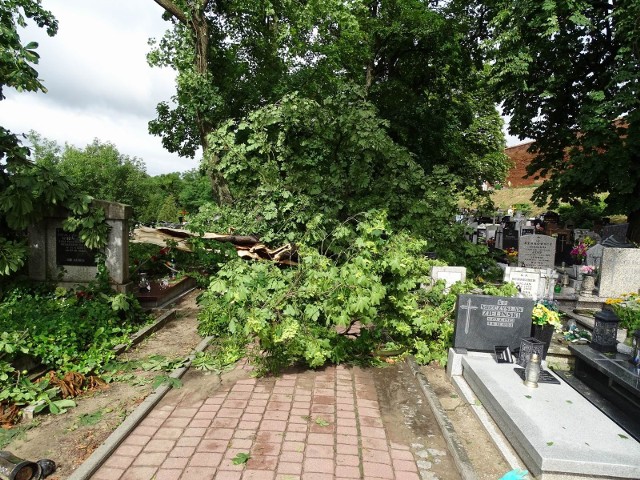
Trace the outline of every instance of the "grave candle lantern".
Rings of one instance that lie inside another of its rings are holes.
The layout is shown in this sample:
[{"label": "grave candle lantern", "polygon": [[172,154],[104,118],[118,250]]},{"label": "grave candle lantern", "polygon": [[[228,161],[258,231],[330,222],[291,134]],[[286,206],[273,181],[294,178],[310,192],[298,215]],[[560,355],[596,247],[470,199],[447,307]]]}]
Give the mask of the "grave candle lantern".
[{"label": "grave candle lantern", "polygon": [[590,346],[596,350],[606,353],[614,353],[618,350],[616,348],[617,342],[617,327],[620,320],[612,310],[603,310],[595,314],[595,323],[591,342]]}]

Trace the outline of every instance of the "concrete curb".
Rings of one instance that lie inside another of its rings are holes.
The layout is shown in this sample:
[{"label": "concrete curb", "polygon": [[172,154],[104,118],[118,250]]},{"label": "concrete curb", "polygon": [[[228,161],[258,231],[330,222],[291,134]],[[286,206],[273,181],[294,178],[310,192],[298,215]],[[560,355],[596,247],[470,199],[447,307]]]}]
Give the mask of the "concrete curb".
[{"label": "concrete curb", "polygon": [[[172,388],[167,385],[162,385],[154,390],[92,454],[89,458],[78,467],[68,478],[68,480],[86,480],[90,478],[127,437],[140,423],[147,415],[162,399]],[[204,351],[211,342],[214,337],[210,336],[202,340],[187,358],[183,366],[173,371],[168,377],[179,379],[186,373],[197,353]]]},{"label": "concrete curb", "polygon": [[113,350],[116,355],[120,355],[127,350],[143,341],[146,338],[157,331],[170,321],[176,317],[177,310],[173,309],[163,314],[152,324],[142,328],[131,337],[131,343],[127,344],[120,344],[114,347]]},{"label": "concrete curb", "polygon": [[446,441],[455,464],[463,480],[477,480],[477,476],[466,451],[460,439],[434,391],[425,376],[421,371],[412,355],[405,360],[416,379],[433,413]]}]

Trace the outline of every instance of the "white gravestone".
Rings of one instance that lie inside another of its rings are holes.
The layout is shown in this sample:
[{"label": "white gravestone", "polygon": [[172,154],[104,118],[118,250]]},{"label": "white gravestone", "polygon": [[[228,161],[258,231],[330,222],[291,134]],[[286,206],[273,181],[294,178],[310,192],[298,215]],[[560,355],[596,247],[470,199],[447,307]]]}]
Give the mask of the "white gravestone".
[{"label": "white gravestone", "polygon": [[432,284],[439,280],[444,280],[446,284],[446,290],[448,291],[453,284],[457,282],[462,282],[466,281],[466,267],[452,266],[433,266],[431,270],[431,278]]},{"label": "white gravestone", "polygon": [[545,235],[528,235],[520,237],[519,241],[518,256],[518,266],[522,267],[540,269],[554,268],[555,249],[556,239],[557,238]]},{"label": "white gravestone", "polygon": [[545,298],[553,299],[553,290],[557,273],[551,269],[537,269],[518,267],[505,267],[504,282],[513,282],[524,297],[539,300]]}]

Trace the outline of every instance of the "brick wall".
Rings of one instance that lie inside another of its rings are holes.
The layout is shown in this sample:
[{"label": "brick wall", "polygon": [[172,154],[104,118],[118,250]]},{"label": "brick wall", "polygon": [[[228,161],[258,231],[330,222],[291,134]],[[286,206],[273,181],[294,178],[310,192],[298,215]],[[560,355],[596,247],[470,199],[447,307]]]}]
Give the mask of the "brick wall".
[{"label": "brick wall", "polygon": [[542,183],[542,178],[536,180],[532,177],[527,179],[523,178],[526,174],[526,167],[531,162],[533,155],[527,151],[533,142],[527,142],[519,145],[506,148],[504,152],[511,160],[514,166],[510,170],[507,176],[507,186],[516,187],[535,185],[538,185]]}]

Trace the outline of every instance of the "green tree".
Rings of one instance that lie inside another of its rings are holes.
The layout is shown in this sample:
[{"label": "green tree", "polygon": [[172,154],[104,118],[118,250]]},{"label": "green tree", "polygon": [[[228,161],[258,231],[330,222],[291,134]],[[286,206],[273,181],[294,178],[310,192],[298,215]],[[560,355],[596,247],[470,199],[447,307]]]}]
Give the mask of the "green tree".
[{"label": "green tree", "polygon": [[[549,200],[554,207],[560,202],[594,201],[597,194],[606,192],[606,212],[612,214],[626,214],[630,223],[629,238],[640,242],[640,60],[638,19],[640,15],[640,3],[636,0],[613,2],[546,0],[537,2],[492,0],[473,2],[467,12],[476,26],[476,39],[482,40],[491,65],[490,69],[493,87],[498,99],[502,101],[504,113],[511,116],[510,133],[535,140],[531,150],[536,155],[528,169],[529,175],[547,177],[535,193],[537,203],[542,204]],[[461,2],[468,7],[470,2]]]},{"label": "green tree", "polygon": [[135,157],[130,157],[119,152],[115,145],[95,139],[92,143],[83,148],[79,148],[69,145],[65,146],[57,166],[60,172],[68,178],[76,189],[99,199],[118,202],[130,205],[136,210],[145,203],[146,187],[148,177],[144,161]]},{"label": "green tree", "polygon": [[[57,206],[64,205],[76,213],[86,213],[88,209],[88,199],[74,194],[68,182],[49,166],[36,165],[29,161],[29,149],[23,145],[17,135],[0,126],[0,280],[16,272],[24,265],[26,257],[26,227]],[[5,100],[4,87],[10,87],[19,91],[46,92],[34,67],[38,63],[37,42],[23,44],[19,31],[30,19],[52,36],[57,32],[57,22],[51,13],[41,7],[39,0],[0,0],[0,100]]]},{"label": "green tree", "polygon": [[[459,177],[453,186],[457,192],[479,193],[483,180],[494,182],[504,176],[506,167],[499,116],[484,92],[483,71],[475,69],[468,51],[460,45],[464,33],[456,23],[421,0],[397,0],[386,2],[307,1],[265,2],[246,0],[235,2],[198,1],[189,3],[166,0],[153,0],[163,7],[173,26],[149,55],[150,64],[174,67],[178,73],[176,94],[171,105],[165,101],[158,106],[158,118],[150,123],[151,132],[161,136],[166,149],[185,155],[194,155],[197,146],[204,146],[207,158],[203,165],[212,176],[215,196],[220,203],[231,203],[235,188],[221,171],[224,152],[209,150],[209,134],[229,120],[239,121],[267,105],[276,105],[293,92],[321,105],[326,99],[352,101],[349,92],[358,91],[375,107],[376,115],[384,119],[392,140],[409,151],[426,175],[437,165],[445,165]],[[332,162],[331,154],[325,154],[323,162]],[[348,112],[352,106],[348,103],[341,106]]]}]

